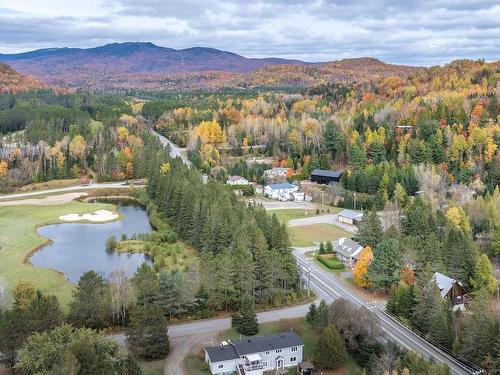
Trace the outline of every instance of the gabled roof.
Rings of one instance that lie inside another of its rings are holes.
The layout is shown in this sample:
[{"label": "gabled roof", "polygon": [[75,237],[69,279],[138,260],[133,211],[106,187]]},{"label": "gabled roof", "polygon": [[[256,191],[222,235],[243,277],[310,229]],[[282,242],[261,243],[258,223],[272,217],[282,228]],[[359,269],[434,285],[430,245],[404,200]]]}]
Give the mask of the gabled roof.
[{"label": "gabled roof", "polygon": [[344,171],[336,170],[338,171],[328,170],[314,169],[311,173],[311,175],[313,175],[325,177],[340,178],[343,172]]},{"label": "gabled roof", "polygon": [[444,298],[452,288],[455,283],[457,283],[462,287],[463,287],[462,283],[454,279],[442,274],[438,272],[434,272],[433,278],[437,285],[440,290],[441,296],[442,297]]},{"label": "gabled roof", "polygon": [[243,180],[248,182],[249,181],[245,178],[240,176],[236,176],[236,175],[234,176],[230,176],[228,179],[228,181],[232,181],[233,182]]},{"label": "gabled roof", "polygon": [[268,186],[273,190],[290,189],[295,188],[298,186],[288,183],[280,183],[276,184],[269,184]]},{"label": "gabled roof", "polygon": [[210,347],[205,349],[209,357],[211,362],[219,362],[237,359],[240,357],[237,352],[235,348],[232,344],[227,344],[225,345]]},{"label": "gabled roof", "polygon": [[295,332],[287,332],[269,336],[260,336],[252,337],[240,340],[224,345],[207,348],[205,349],[212,363],[237,359],[245,355],[249,355],[267,351],[304,345],[301,339]]},{"label": "gabled roof", "polygon": [[295,332],[288,332],[269,336],[258,336],[233,342],[233,344],[240,356],[244,355],[272,350],[281,349],[290,347],[303,345],[301,338]]},{"label": "gabled roof", "polygon": [[346,257],[351,257],[356,259],[363,248],[360,244],[348,238],[340,238],[332,243],[334,252],[338,253]]},{"label": "gabled roof", "polygon": [[342,216],[347,218],[356,219],[360,219],[363,215],[363,213],[361,212],[356,211],[348,209],[345,209],[338,213],[338,216]]}]

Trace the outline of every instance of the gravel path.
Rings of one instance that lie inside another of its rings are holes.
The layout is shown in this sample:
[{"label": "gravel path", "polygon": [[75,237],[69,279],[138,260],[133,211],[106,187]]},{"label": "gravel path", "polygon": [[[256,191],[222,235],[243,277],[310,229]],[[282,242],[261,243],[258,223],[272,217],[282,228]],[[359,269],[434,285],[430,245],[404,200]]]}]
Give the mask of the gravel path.
[{"label": "gravel path", "polygon": [[191,354],[196,354],[206,346],[210,346],[217,345],[217,332],[208,332],[210,333],[197,334],[185,337],[178,337],[170,339],[171,350],[165,362],[164,375],[190,375],[185,370],[183,366],[183,362],[186,357]]},{"label": "gravel path", "polygon": [[57,195],[50,196],[43,198],[36,198],[24,199],[8,201],[0,201],[0,206],[28,205],[45,205],[62,204],[67,203],[82,196],[86,196],[88,193],[80,192],[73,193],[69,193]]}]

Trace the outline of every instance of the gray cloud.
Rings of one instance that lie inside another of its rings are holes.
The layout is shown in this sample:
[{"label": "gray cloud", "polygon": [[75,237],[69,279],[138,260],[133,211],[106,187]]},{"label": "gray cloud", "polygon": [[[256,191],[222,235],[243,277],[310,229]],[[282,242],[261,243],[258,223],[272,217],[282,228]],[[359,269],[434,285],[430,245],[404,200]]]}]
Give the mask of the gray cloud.
[{"label": "gray cloud", "polygon": [[[59,46],[86,47],[117,41],[151,41],[160,45],[175,48],[206,46],[232,51],[250,57],[270,56],[302,59],[309,61],[324,61],[349,57],[372,56],[388,62],[418,65],[442,64],[456,58],[484,58],[488,60],[500,60],[500,4],[494,0],[425,0],[421,1],[399,0],[361,0],[349,2],[341,0],[317,0],[313,1],[283,0],[253,1],[239,0],[206,1],[202,0],[175,1],[171,0],[116,0],[110,1],[88,0],[99,11],[91,16],[79,14],[78,9],[64,13],[51,12],[50,0],[39,0],[35,11],[8,6],[0,0],[0,52],[4,53]],[[45,2],[47,11],[39,11]]]}]

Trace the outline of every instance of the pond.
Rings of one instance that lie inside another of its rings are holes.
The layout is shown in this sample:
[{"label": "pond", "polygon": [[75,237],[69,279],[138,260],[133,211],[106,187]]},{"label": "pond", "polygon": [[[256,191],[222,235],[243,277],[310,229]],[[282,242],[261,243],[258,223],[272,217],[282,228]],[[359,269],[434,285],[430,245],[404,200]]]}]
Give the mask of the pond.
[{"label": "pond", "polygon": [[134,234],[151,232],[152,228],[145,210],[142,206],[132,203],[118,203],[118,210],[123,216],[121,220],[108,223],[66,223],[43,226],[37,230],[40,235],[53,241],[50,245],[44,247],[30,258],[30,262],[37,267],[52,269],[63,272],[68,280],[73,283],[77,283],[81,275],[86,271],[93,270],[107,277],[115,270],[122,269],[132,276],[139,265],[145,262],[152,264],[151,257],[141,253],[120,253],[106,249],[105,242],[110,236],[114,236],[118,239],[125,233],[129,238]]}]

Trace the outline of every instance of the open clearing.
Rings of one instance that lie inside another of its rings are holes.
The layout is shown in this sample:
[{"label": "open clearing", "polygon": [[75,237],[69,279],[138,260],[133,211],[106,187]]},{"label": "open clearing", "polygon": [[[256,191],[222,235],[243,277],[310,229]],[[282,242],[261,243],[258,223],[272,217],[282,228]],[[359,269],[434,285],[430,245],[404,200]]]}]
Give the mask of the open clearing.
[{"label": "open clearing", "polygon": [[306,247],[314,245],[315,242],[336,240],[341,237],[350,237],[353,235],[332,224],[314,224],[308,225],[289,227],[288,229],[293,246],[300,247]]},{"label": "open clearing", "polygon": [[32,251],[46,243],[47,239],[40,236],[36,231],[38,227],[49,224],[60,223],[59,216],[70,213],[82,214],[94,212],[103,208],[116,213],[114,205],[99,203],[82,203],[74,201],[61,205],[43,206],[25,205],[19,206],[0,207],[0,278],[4,279],[10,288],[14,288],[20,281],[30,282],[43,292],[53,294],[57,296],[62,306],[66,306],[71,296],[72,286],[61,273],[51,270],[34,267],[24,261]]},{"label": "open clearing", "polygon": [[[316,209],[285,209],[273,210],[269,211],[269,215],[275,214],[280,221],[288,221],[296,219],[306,218],[328,214],[334,214],[338,213],[342,209],[335,207],[323,206]],[[319,210],[319,213],[316,211]]]}]

